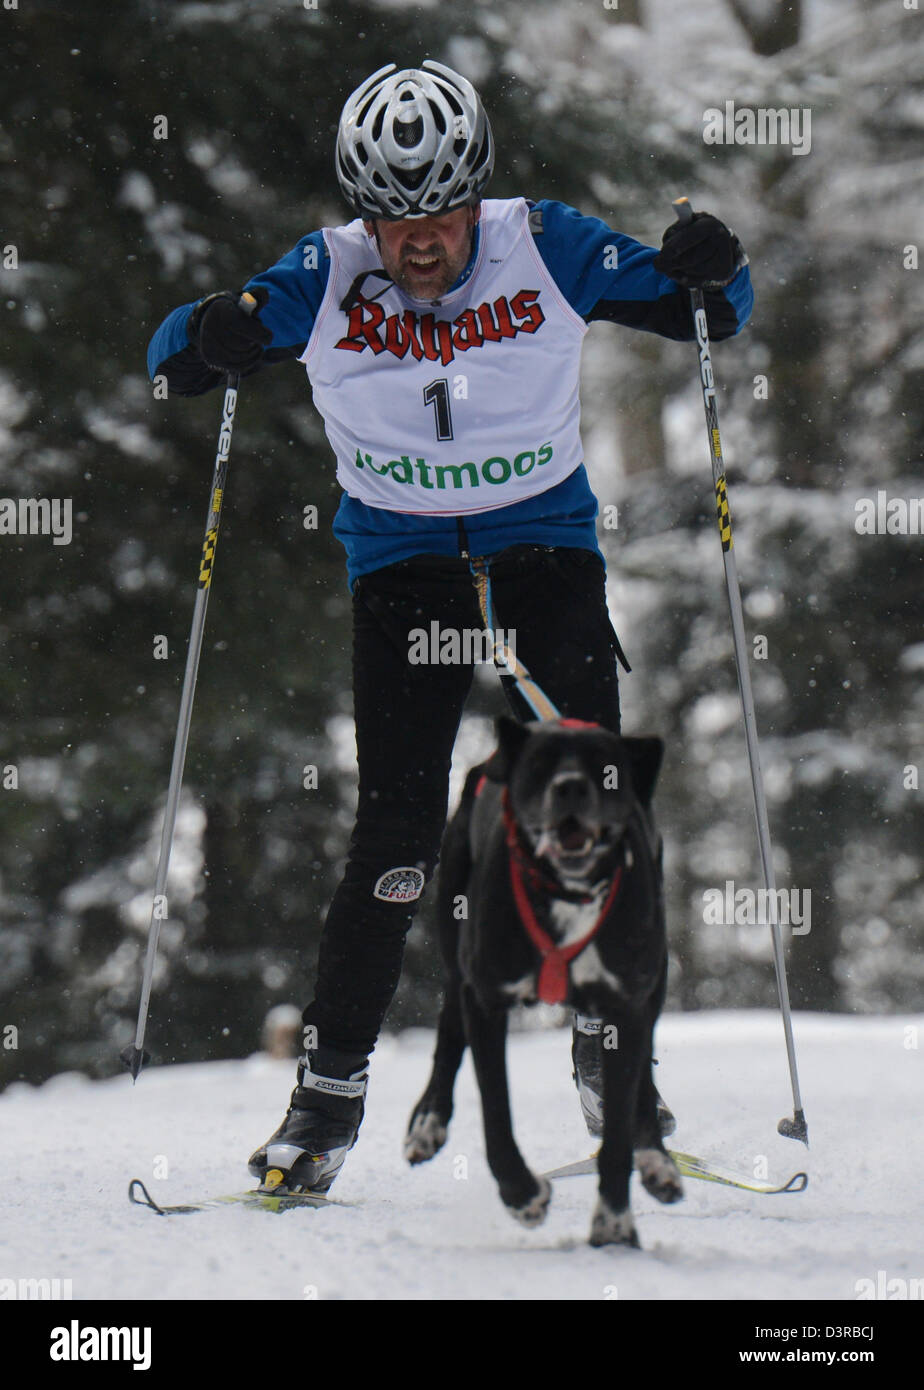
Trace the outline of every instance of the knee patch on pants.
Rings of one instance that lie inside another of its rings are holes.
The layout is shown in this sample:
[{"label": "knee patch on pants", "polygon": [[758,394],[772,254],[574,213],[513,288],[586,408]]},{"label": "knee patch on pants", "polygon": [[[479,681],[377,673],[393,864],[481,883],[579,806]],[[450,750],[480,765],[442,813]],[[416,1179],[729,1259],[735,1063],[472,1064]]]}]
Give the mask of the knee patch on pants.
[{"label": "knee patch on pants", "polygon": [[383,872],[376,881],[373,888],[373,897],[384,902],[407,903],[419,899],[425,885],[425,876],[423,871],[416,866],[398,865]]}]

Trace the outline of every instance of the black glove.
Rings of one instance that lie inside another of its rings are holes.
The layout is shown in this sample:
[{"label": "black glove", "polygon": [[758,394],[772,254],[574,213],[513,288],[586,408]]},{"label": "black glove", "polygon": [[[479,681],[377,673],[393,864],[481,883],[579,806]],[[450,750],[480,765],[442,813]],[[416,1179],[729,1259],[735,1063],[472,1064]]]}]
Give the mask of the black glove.
[{"label": "black glove", "polygon": [[652,263],[653,267],[685,288],[717,289],[727,286],[748,259],[736,235],[714,216],[704,212],[695,212],[689,221],[672,223],[663,233],[661,250]]},{"label": "black glove", "polygon": [[250,315],[239,305],[240,295],[225,291],[208,296],[195,306],[187,324],[187,335],[209,367],[225,372],[244,373],[254,368],[261,359],[264,347],[272,342],[272,333],[256,316],[269,300],[269,294],[265,287],[257,287],[248,292],[258,301]]}]

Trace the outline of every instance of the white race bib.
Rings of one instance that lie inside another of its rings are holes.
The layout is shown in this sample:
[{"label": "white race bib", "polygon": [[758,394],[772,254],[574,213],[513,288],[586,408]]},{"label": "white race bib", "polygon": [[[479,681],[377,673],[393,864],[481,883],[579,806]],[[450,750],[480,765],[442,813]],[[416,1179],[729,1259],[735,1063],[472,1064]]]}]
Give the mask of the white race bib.
[{"label": "white race bib", "polygon": [[358,219],[343,227],[323,229],[332,262],[326,292],[302,358],[337,461],[337,477],[345,492],[371,506],[408,513],[455,514],[492,510],[547,490],[567,478],[584,459],[579,427],[579,351],[588,326],[567,303],[542,262],[529,228],[526,200],[483,200],[477,263],[465,283],[435,304],[410,299],[395,285],[369,273],[360,286],[361,299],[345,312],[339,307],[360,274],[382,268],[378,248]]}]

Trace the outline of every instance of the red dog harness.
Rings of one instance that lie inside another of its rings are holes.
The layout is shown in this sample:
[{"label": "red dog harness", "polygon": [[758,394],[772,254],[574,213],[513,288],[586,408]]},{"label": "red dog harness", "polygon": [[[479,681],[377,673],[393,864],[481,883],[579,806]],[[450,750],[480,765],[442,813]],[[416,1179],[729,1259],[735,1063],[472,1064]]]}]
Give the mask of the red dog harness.
[{"label": "red dog harness", "polygon": [[[618,893],[622,876],[622,864],[617,868],[605,901],[593,926],[583,937],[566,947],[557,946],[538,921],[527,891],[526,879],[548,890],[551,885],[548,877],[521,843],[510,803],[507,786],[502,791],[502,806],[509,856],[511,884],[520,919],[530,939],[542,958],[537,987],[538,998],[545,1003],[563,1003],[567,996],[569,962],[584,950],[599,930]],[[592,901],[591,895],[587,893],[578,899],[584,902]],[[480,781],[477,790],[482,790]]]}]

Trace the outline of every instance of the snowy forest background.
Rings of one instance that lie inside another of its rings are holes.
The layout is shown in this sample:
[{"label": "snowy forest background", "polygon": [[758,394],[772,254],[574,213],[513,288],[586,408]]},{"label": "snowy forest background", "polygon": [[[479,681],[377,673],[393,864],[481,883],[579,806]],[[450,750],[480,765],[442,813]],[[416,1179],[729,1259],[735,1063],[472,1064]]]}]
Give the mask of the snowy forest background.
[{"label": "snowy forest background", "polygon": [[[790,990],[798,1009],[871,1012],[919,1009],[924,978],[921,792],[915,786],[924,751],[922,536],[856,534],[857,499],[920,496],[924,385],[921,273],[924,95],[924,15],[904,0],[619,0],[475,0],[422,4],[284,0],[60,5],[24,0],[0,10],[4,79],[0,105],[1,272],[0,497],[72,497],[74,540],[0,535],[0,1025],[19,1045],[0,1047],[0,1085],[71,1068],[106,1075],[132,1034],[221,397],[156,400],[143,363],[148,338],[170,307],[218,288],[239,286],[315,227],[348,221],[332,171],[332,145],[342,101],[362,78],[387,62],[448,61],[480,86],[499,153],[490,196],[558,197],[649,243],[658,243],[678,193],[729,221],[750,253],[758,306],[748,330],[714,355],[748,637],[766,636],[768,658],[751,662],[780,885],[811,891],[812,930],[789,945]],[[289,363],[245,382],[240,401],[173,861],[149,1042],[160,1061],[248,1055],[271,1004],[309,999],[318,931],[346,851],[355,790],[349,669],[349,602],[342,552],[329,531],[338,496],[330,453],[300,368]],[[669,748],[657,802],[664,831],[672,960],[669,1007],[770,1006],[776,995],[766,927],[704,926],[704,890],[761,883],[694,348],[596,324],[587,338],[582,396],[588,469],[602,506],[618,507],[618,528],[599,528],[610,571],[610,610],[634,670],[622,683],[626,732],[660,732]],[[703,144],[703,112],[725,104],[811,109],[811,150]],[[439,967],[426,904],[412,934],[390,1028],[435,1022]],[[457,748],[456,776],[487,750],[502,697],[491,669],[480,673]],[[318,531],[301,524],[310,504],[320,508]],[[318,789],[302,786],[305,766],[318,766]]]}]

